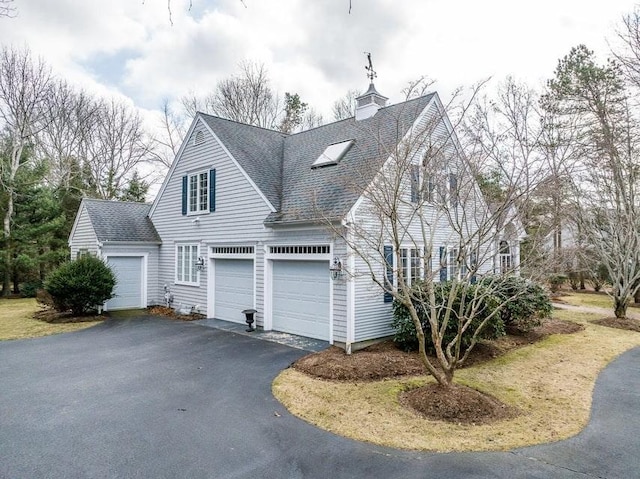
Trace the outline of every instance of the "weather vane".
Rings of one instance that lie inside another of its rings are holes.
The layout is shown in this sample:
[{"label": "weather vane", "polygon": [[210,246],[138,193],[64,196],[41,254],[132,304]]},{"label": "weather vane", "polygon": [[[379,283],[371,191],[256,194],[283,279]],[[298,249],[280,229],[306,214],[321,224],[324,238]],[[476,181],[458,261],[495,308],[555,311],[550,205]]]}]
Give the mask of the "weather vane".
[{"label": "weather vane", "polygon": [[373,82],[373,79],[377,77],[377,74],[373,68],[371,57],[371,53],[369,52],[364,52],[367,56],[368,62],[368,66],[364,66],[367,71],[367,77],[371,80],[369,81]]}]

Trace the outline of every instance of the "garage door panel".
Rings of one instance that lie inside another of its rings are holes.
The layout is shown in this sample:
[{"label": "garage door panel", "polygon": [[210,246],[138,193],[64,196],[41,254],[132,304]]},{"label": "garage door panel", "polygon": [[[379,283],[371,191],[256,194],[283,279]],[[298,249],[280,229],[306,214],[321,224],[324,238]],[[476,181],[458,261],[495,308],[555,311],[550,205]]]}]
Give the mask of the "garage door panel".
[{"label": "garage door panel", "polygon": [[327,262],[309,261],[273,261],[273,329],[299,335],[325,340],[329,340],[330,284]]},{"label": "garage door panel", "polygon": [[143,303],[143,257],[115,256],[108,256],[107,263],[113,271],[117,281],[114,290],[114,297],[106,302],[106,306],[108,310],[139,308],[146,307]]},{"label": "garage door panel", "polygon": [[214,280],[215,294],[215,317],[218,319],[243,323],[245,319],[241,312],[243,309],[253,308],[254,302],[254,271],[253,260],[215,259],[215,276]]}]

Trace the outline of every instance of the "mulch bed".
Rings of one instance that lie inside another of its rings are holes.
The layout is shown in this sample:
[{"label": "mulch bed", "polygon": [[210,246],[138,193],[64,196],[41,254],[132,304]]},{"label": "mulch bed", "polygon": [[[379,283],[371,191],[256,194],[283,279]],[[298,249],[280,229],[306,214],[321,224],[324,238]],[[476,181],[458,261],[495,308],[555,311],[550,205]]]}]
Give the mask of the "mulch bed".
[{"label": "mulch bed", "polygon": [[101,321],[105,319],[105,316],[97,315],[73,316],[71,312],[58,312],[52,309],[47,308],[36,312],[33,314],[33,318],[42,321],[53,324],[86,322]]},{"label": "mulch bed", "polygon": [[605,326],[618,329],[640,332],[640,320],[629,318],[624,319],[613,317],[608,317],[597,320],[592,321],[593,323],[598,325]]},{"label": "mulch bed", "polygon": [[[369,381],[401,376],[425,374],[425,369],[416,352],[406,352],[397,348],[391,339],[347,355],[342,349],[333,346],[323,351],[310,354],[298,360],[293,364],[294,368],[304,373],[317,378],[340,381]],[[477,344],[465,365],[466,367],[496,358],[512,350],[538,341],[552,334],[572,334],[585,328],[581,325],[568,321],[552,319],[545,321],[542,325],[527,333],[514,334],[513,331],[497,340],[484,342]]]},{"label": "mulch bed", "polygon": [[[323,351],[305,356],[294,363],[293,368],[316,378],[340,381],[369,381],[401,376],[426,374],[417,352],[406,352],[397,348],[391,339],[347,355],[342,349],[331,347]],[[399,402],[425,418],[463,424],[486,424],[515,417],[520,413],[518,409],[507,405],[491,396],[461,385],[453,384],[447,389],[437,384],[430,384],[425,386],[402,392],[399,397]],[[496,358],[514,349],[539,341],[552,334],[570,334],[583,330],[584,326],[568,321],[548,319],[540,326],[527,333],[511,331],[507,335],[492,341],[487,341],[477,344],[467,362],[466,367]]]},{"label": "mulch bed", "polygon": [[477,425],[490,423],[501,420],[513,418],[519,414],[519,409],[507,405],[493,397],[462,385],[453,384],[448,388],[444,388],[436,383],[425,386],[405,392],[400,395],[400,403],[428,419],[439,420],[456,423]]},{"label": "mulch bed", "polygon": [[148,308],[148,313],[151,315],[157,315],[179,320],[184,321],[191,321],[203,319],[207,316],[201,314],[195,313],[187,314],[189,315],[180,314],[172,308],[164,306],[153,306]]}]

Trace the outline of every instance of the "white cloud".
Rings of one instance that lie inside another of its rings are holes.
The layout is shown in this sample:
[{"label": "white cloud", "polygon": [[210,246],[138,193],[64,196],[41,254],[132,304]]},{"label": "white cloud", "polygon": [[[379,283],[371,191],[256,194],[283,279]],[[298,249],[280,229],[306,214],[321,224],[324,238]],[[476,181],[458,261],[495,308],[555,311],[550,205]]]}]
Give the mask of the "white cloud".
[{"label": "white cloud", "polygon": [[235,72],[240,61],[249,59],[265,63],[278,92],[298,92],[304,100],[330,118],[331,103],[350,89],[363,89],[367,86],[364,51],[371,51],[378,76],[376,84],[380,92],[397,102],[406,83],[423,75],[438,80],[437,88],[446,93],[459,85],[468,85],[490,75],[499,79],[509,74],[536,84],[551,76],[557,62],[572,46],[583,43],[606,56],[605,35],[613,36],[615,23],[634,7],[634,0],[608,0],[606,4],[574,0],[526,2],[502,0],[417,1],[375,0],[352,0],[352,14],[348,14],[349,0],[327,0],[319,2],[301,0],[195,0],[189,11],[189,0],[172,0],[173,27],[169,22],[165,0],[85,0],[17,0],[19,15],[16,19],[0,19],[0,43],[5,44],[28,45],[35,54],[45,57],[57,74],[100,94],[116,93],[130,97],[137,105],[149,109],[158,108],[163,98],[176,99],[189,91],[202,92],[211,90],[218,80]]}]

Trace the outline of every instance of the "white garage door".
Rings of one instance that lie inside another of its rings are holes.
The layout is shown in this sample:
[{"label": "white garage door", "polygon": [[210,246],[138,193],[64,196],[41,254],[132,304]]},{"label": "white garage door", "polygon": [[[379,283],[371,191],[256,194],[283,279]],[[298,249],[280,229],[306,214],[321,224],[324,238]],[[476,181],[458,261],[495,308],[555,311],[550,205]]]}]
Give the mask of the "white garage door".
[{"label": "white garage door", "polygon": [[143,302],[143,257],[117,256],[109,256],[106,261],[116,276],[117,282],[114,291],[115,296],[106,302],[106,309],[111,310],[135,308],[142,308],[146,306]]},{"label": "white garage door", "polygon": [[215,294],[215,304],[214,315],[216,319],[238,322],[244,323],[246,319],[241,310],[253,308],[254,304],[254,271],[253,260],[225,259],[215,259],[215,276],[214,280]]},{"label": "white garage door", "polygon": [[290,333],[323,340],[329,340],[330,284],[329,266],[326,261],[273,261],[273,305],[272,309],[273,329]]}]

